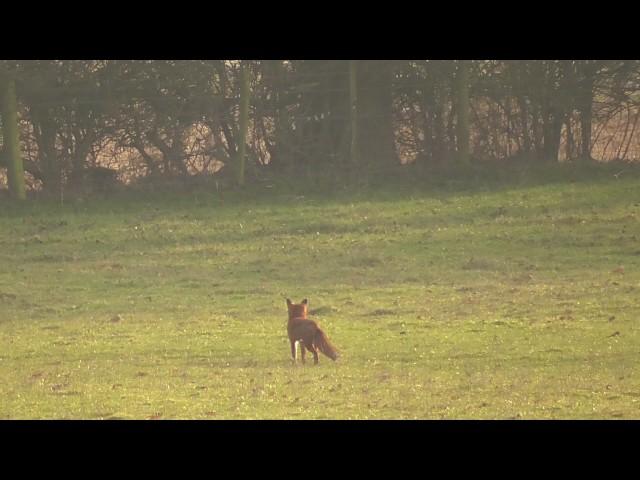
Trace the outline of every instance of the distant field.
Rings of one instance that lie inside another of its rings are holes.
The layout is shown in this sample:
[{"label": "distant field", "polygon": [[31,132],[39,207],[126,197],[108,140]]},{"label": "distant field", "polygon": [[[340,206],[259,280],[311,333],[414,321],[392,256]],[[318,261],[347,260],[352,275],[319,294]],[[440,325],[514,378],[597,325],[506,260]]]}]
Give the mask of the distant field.
[{"label": "distant field", "polygon": [[[3,203],[0,212],[0,418],[253,419],[640,418],[640,176],[636,170],[615,176],[607,169],[577,178],[567,175],[536,181],[513,177],[497,181],[454,181],[354,192],[276,194],[277,189],[258,195],[229,194],[223,202],[214,194],[100,200],[63,206],[30,204],[13,212]],[[336,364],[321,356],[320,365],[291,366],[286,330],[286,296],[298,301],[308,297],[313,314],[342,354]]]}]

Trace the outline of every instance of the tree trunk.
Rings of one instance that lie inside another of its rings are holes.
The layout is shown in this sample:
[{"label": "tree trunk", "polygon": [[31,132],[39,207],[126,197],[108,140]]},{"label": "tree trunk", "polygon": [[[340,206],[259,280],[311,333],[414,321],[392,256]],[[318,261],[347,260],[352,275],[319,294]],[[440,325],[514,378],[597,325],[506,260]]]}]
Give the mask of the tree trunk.
[{"label": "tree trunk", "polygon": [[48,108],[42,109],[35,107],[30,107],[30,114],[38,149],[38,161],[42,174],[42,179],[43,189],[46,195],[56,197],[60,195],[61,186],[61,170],[56,151],[56,126],[51,117],[51,113]]},{"label": "tree trunk", "polygon": [[579,110],[580,110],[581,142],[581,159],[586,160],[591,160],[592,136],[593,100],[594,76],[589,72],[584,80]]},{"label": "tree trunk", "polygon": [[565,122],[566,133],[565,156],[567,161],[572,160],[574,153],[574,142],[572,124],[570,115],[567,115]]},{"label": "tree trunk", "polygon": [[424,83],[422,101],[424,113],[424,138],[422,150],[422,154],[425,160],[433,164],[443,163],[445,155],[445,144],[444,107],[444,101],[441,82],[439,78],[433,78]]},{"label": "tree trunk", "polygon": [[89,156],[93,142],[94,133],[90,131],[82,132],[78,131],[74,133],[73,137],[75,141],[74,150],[74,154],[72,158],[71,166],[70,185],[76,188],[80,188],[85,181],[87,157]]},{"label": "tree trunk", "polygon": [[520,112],[522,133],[523,149],[526,157],[528,157],[531,151],[531,141],[528,118],[529,114],[526,100],[523,95],[518,95],[518,103]]},{"label": "tree trunk", "polygon": [[228,82],[225,61],[221,60],[217,64],[219,80],[220,95],[222,99],[225,108],[222,115],[218,115],[218,123],[226,144],[226,153],[229,160],[228,165],[226,162],[223,173],[227,172],[231,175],[235,167],[233,163],[236,159],[237,155],[236,132],[234,131],[233,120],[226,120],[232,117],[227,97],[227,86]]},{"label": "tree trunk", "polygon": [[274,154],[269,162],[274,161],[274,163],[282,168],[291,170],[291,159],[288,150],[288,131],[286,115],[286,110],[281,92],[284,88],[284,69],[281,60],[271,62],[274,79],[275,110],[274,114],[275,120],[275,145]]},{"label": "tree trunk", "polygon": [[571,70],[569,61],[549,61],[544,63],[544,81],[545,81],[543,105],[543,123],[544,161],[550,162],[554,163],[558,161],[561,138],[562,127],[566,113],[570,110],[570,104],[568,96],[567,85],[568,80],[567,76]]},{"label": "tree trunk", "polygon": [[456,135],[457,157],[458,162],[463,165],[470,165],[470,147],[469,149],[470,136],[469,115],[470,117],[469,94],[469,61],[463,60],[459,60],[456,76],[455,95],[457,119],[456,128]]},{"label": "tree trunk", "polygon": [[557,107],[549,107],[545,113],[543,121],[543,161],[548,162],[557,162],[560,147],[561,133],[563,121],[561,112],[558,112]]},{"label": "tree trunk", "polygon": [[4,78],[0,80],[1,85],[0,106],[0,114],[2,118],[4,153],[6,160],[8,180],[9,192],[12,198],[19,200],[26,200],[23,160],[21,156],[17,110],[17,102],[15,84],[15,80],[8,78]]},{"label": "tree trunk", "polygon": [[357,104],[358,100],[357,89],[357,61],[352,59],[349,63],[349,95],[350,129],[350,161],[352,165],[357,167],[359,163],[358,138],[358,111]]},{"label": "tree trunk", "polygon": [[442,90],[442,86],[437,83],[434,87],[434,108],[432,117],[433,119],[433,139],[432,154],[436,163],[442,164],[445,159],[446,153],[444,113],[444,105],[445,99]]},{"label": "tree trunk", "polygon": [[178,125],[173,132],[173,137],[170,145],[163,139],[156,128],[151,129],[147,134],[147,140],[162,153],[162,158],[164,170],[163,173],[166,176],[172,176],[175,172],[185,177],[188,172],[184,160],[184,146],[182,140],[183,129]]},{"label": "tree trunk", "polygon": [[392,85],[393,73],[391,61],[361,61],[359,64],[357,84],[358,100],[358,121],[359,153],[361,157],[369,166],[369,170],[374,170],[379,173],[386,167],[399,162],[396,150],[392,118]]},{"label": "tree trunk", "polygon": [[243,186],[245,182],[246,148],[248,128],[249,100],[249,77],[245,63],[241,60],[240,67],[240,81],[241,85],[240,100],[240,108],[239,129],[236,168],[236,181],[239,186]]}]

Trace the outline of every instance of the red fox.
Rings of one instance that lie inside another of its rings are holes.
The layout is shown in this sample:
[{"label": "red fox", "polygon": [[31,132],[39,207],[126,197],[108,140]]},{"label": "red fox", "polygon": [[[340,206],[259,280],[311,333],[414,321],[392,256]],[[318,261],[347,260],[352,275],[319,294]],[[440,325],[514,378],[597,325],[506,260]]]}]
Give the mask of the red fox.
[{"label": "red fox", "polygon": [[305,361],[306,348],[314,355],[314,364],[318,364],[318,350],[333,360],[337,360],[337,351],[331,344],[326,335],[313,320],[308,320],[307,315],[308,300],[304,299],[300,304],[293,304],[290,299],[286,299],[289,317],[287,329],[290,342],[293,360],[294,364],[296,360],[296,342],[299,342],[301,350],[301,358],[303,365]]}]

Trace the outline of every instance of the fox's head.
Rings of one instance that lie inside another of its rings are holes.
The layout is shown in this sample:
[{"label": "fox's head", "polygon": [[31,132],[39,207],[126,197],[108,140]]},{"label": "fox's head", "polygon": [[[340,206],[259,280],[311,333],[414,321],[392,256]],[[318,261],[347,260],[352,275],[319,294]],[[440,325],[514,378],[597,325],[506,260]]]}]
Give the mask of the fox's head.
[{"label": "fox's head", "polygon": [[308,300],[304,299],[300,304],[296,304],[292,303],[290,299],[286,299],[288,309],[289,319],[298,318],[307,318],[307,314]]}]

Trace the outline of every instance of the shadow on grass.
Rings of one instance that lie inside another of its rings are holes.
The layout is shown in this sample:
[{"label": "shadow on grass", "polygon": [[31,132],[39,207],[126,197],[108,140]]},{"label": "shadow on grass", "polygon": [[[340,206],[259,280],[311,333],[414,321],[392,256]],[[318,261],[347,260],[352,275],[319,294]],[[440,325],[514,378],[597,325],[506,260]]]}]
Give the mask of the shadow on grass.
[{"label": "shadow on grass", "polygon": [[370,177],[366,184],[351,185],[334,173],[317,173],[311,182],[301,182],[297,179],[265,176],[255,183],[244,188],[227,188],[222,198],[213,181],[200,184],[194,188],[164,191],[145,191],[124,187],[120,192],[109,197],[102,196],[68,201],[61,205],[59,200],[40,199],[19,203],[6,199],[0,200],[0,217],[26,217],[35,215],[66,214],[113,215],[133,210],[151,215],[163,215],[170,211],[176,215],[199,208],[218,210],[240,209],[270,205],[274,206],[293,203],[304,204],[310,201],[316,204],[351,201],[393,201],[415,197],[443,199],[489,192],[501,192],[548,185],[577,184],[597,184],[640,178],[640,166],[621,162],[581,164],[570,163],[556,164],[526,164],[513,162],[509,164],[478,164],[467,168],[455,167],[437,168],[426,165],[391,166]]}]

